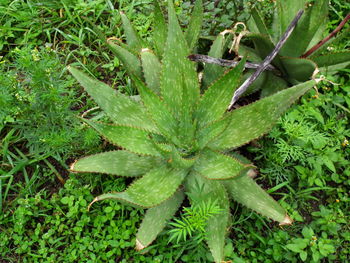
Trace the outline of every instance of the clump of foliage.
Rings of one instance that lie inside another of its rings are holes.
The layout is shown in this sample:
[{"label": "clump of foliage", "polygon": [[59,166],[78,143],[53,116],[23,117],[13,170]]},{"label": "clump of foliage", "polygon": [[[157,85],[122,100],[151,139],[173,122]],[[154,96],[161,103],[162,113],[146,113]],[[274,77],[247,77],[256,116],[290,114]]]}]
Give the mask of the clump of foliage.
[{"label": "clump of foliage", "polygon": [[81,126],[75,117],[75,113],[72,109],[77,103],[77,97],[74,91],[70,89],[75,80],[69,76],[65,76],[63,68],[57,56],[52,50],[45,48],[39,50],[37,49],[24,48],[14,50],[12,55],[15,59],[15,62],[11,63],[2,64],[0,75],[0,89],[2,95],[0,99],[1,110],[0,115],[0,130],[8,131],[10,129],[15,129],[25,140],[26,147],[32,154],[44,154],[48,156],[54,154],[71,152],[75,149],[79,148],[81,149],[90,147],[97,144],[99,139],[96,133]]},{"label": "clump of foliage", "polygon": [[201,94],[201,88],[195,65],[187,59],[197,40],[201,24],[201,0],[196,5],[194,19],[190,22],[188,31],[183,34],[176,17],[172,1],[169,1],[168,14],[168,26],[156,0],[156,16],[154,34],[155,53],[145,47],[146,43],[140,39],[126,17],[122,13],[128,44],[111,45],[118,57],[123,58],[123,62],[140,94],[140,99],[126,96],[114,90],[105,84],[93,79],[74,67],[69,67],[70,71],[80,83],[112,120],[113,124],[102,123],[83,119],[110,142],[123,149],[98,154],[80,159],[71,166],[72,171],[104,173],[130,177],[142,177],[136,180],[123,192],[112,192],[96,197],[93,202],[106,199],[115,199],[139,208],[148,208],[137,234],[136,247],[140,250],[151,244],[180,206],[186,194],[193,205],[203,202],[215,201],[221,213],[210,215],[205,228],[205,238],[215,261],[220,263],[224,258],[224,249],[226,230],[229,220],[230,209],[229,200],[232,199],[265,216],[277,221],[282,225],[290,224],[291,220],[283,208],[266,193],[250,176],[249,172],[254,166],[243,157],[231,151],[265,134],[284,111],[297,99],[314,85],[316,81],[310,81],[282,91],[274,95],[229,112],[226,111],[232,95],[239,84],[245,62],[244,58],[236,67],[220,76],[212,85]]}]

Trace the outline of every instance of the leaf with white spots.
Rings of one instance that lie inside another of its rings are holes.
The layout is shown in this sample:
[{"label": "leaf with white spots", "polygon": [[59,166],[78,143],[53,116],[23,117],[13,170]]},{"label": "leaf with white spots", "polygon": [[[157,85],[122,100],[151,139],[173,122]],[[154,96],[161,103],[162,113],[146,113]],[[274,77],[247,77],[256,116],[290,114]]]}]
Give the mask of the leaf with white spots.
[{"label": "leaf with white spots", "polygon": [[136,180],[123,192],[103,194],[95,198],[93,202],[94,202],[106,199],[113,199],[132,204],[142,207],[147,208],[155,207],[173,196],[187,174],[187,171],[183,170],[177,170],[163,165],[163,166],[155,168],[146,174],[141,178]]},{"label": "leaf with white spots", "polygon": [[155,146],[155,143],[151,140],[149,132],[132,127],[119,125],[111,125],[103,123],[95,122],[90,120],[84,119],[84,121],[92,127],[98,132],[107,140],[112,143],[125,149],[138,154],[150,155],[155,156],[161,156],[161,155]]},{"label": "leaf with white spots", "polygon": [[121,150],[113,151],[101,153],[95,155],[87,156],[78,160],[72,165],[70,170],[74,172],[87,172],[102,173],[123,176],[140,176],[146,173],[154,167],[158,165],[160,160],[153,157],[144,156],[140,156],[136,154],[127,151]]},{"label": "leaf with white spots", "polygon": [[268,132],[283,112],[294,102],[301,96],[315,85],[316,81],[309,81],[302,84],[287,89],[248,105],[234,110],[228,113],[230,119],[230,122],[225,131],[214,140],[209,143],[208,147],[215,150],[223,150],[236,148],[249,142],[254,139],[258,138]]},{"label": "leaf with white spots", "polygon": [[184,194],[181,190],[176,192],[173,196],[159,205],[152,208],[148,209],[142,222],[138,230],[136,237],[136,249],[140,250],[148,246],[155,240],[159,233],[163,230],[167,223],[174,215],[181,204],[184,198]]},{"label": "leaf with white spots", "polygon": [[223,180],[233,178],[245,173],[254,166],[252,165],[248,165],[244,164],[237,159],[227,155],[207,149],[202,152],[198,159],[195,163],[193,169],[199,173],[203,176],[208,179],[215,180]]},{"label": "leaf with white spots", "polygon": [[224,254],[225,238],[227,233],[227,229],[229,216],[229,200],[224,186],[218,181],[208,180],[197,174],[193,173],[188,176],[185,185],[187,193],[191,196],[195,196],[195,199],[191,198],[192,205],[196,205],[194,202],[210,202],[216,201],[221,211],[219,214],[213,215],[208,219],[206,227],[206,240],[215,262],[219,263],[223,262],[224,258]]},{"label": "leaf with white spots", "polygon": [[124,33],[126,37],[127,43],[130,47],[138,51],[140,51],[143,47],[143,42],[130,22],[126,15],[122,12],[120,12],[120,14],[122,21],[123,25]]},{"label": "leaf with white spots", "polygon": [[269,195],[251,178],[247,175],[243,175],[223,182],[229,194],[234,200],[255,211],[262,215],[263,215],[281,223],[285,222],[285,224],[289,224],[286,221],[288,217],[285,210]]},{"label": "leaf with white spots", "polygon": [[145,80],[149,89],[150,89],[157,94],[160,94],[160,78],[159,80],[161,69],[161,63],[160,63],[158,58],[157,57],[151,50],[147,49],[143,49],[141,52],[141,57],[142,67],[144,75]]},{"label": "leaf with white spots", "polygon": [[129,97],[114,90],[103,82],[93,79],[86,74],[75,68],[70,65],[69,70],[71,73],[78,81],[99,106],[103,109],[113,122],[117,124],[128,125],[136,126],[147,130],[157,132],[157,128],[151,121],[147,114],[146,109],[141,105]]},{"label": "leaf with white spots", "polygon": [[197,43],[202,25],[203,15],[203,5],[202,0],[196,0],[189,24],[185,33],[185,37],[189,47],[191,51],[194,49]]}]

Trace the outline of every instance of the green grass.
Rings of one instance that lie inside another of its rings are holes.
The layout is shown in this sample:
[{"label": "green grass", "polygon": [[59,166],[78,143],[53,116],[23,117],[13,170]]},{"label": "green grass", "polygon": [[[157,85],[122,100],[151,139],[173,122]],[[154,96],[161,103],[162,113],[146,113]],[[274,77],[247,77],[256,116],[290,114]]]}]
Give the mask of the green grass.
[{"label": "green grass", "polygon": [[[105,175],[71,174],[66,170],[75,157],[110,149],[110,145],[99,146],[100,138],[74,117],[95,106],[66,72],[64,65],[72,62],[84,68],[93,75],[126,92],[131,90],[130,81],[120,67],[120,62],[112,56],[97,37],[84,17],[88,17],[103,30],[107,37],[124,38],[120,28],[121,21],[118,12],[124,11],[144,37],[148,37],[151,29],[152,13],[149,0],[68,1],[2,0],[0,7],[0,117],[0,261],[9,262],[117,262],[181,262],[210,262],[211,258],[203,242],[199,242],[196,235],[178,244],[174,241],[169,243],[171,225],[164,231],[158,241],[151,246],[147,254],[141,255],[134,250],[134,237],[144,211],[135,210],[111,201],[107,201],[94,205],[91,211],[86,211],[87,203],[100,193],[116,190],[122,191],[130,181]],[[285,115],[269,135],[241,150],[249,153],[261,169],[257,179],[265,188],[276,185],[268,191],[288,210],[295,221],[294,225],[282,229],[263,218],[238,205],[234,205],[231,225],[232,235],[228,237],[225,252],[228,259],[235,262],[308,262],[346,262],[350,256],[350,199],[348,190],[350,186],[349,154],[350,128],[349,124],[350,104],[350,69],[345,69],[331,81],[341,85],[332,85],[326,82],[319,86],[319,96],[314,92],[305,97]],[[215,8],[212,1],[205,1],[206,19],[216,18],[216,23],[207,22],[202,33],[210,32],[215,35],[239,19],[246,20],[248,15],[239,8],[248,8],[249,1],[221,2]],[[345,1],[331,0],[329,31],[333,29],[350,10],[350,5]],[[185,13],[181,17],[183,24],[188,20],[186,14],[191,6],[190,1],[178,1],[177,11]],[[258,6],[268,18],[271,13],[271,1],[264,1]],[[345,40],[334,47],[338,49],[349,49],[349,40]],[[105,118],[98,109],[88,113],[96,119]],[[202,41],[204,50],[208,42]],[[60,180],[66,182],[63,187]]]}]

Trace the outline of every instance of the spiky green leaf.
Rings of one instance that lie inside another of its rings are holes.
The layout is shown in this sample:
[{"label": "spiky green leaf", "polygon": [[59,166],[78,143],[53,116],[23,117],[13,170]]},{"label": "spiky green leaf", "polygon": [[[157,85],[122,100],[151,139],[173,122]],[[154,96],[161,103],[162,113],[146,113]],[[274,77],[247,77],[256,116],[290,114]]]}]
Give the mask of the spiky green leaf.
[{"label": "spiky green leaf", "polygon": [[179,187],[183,180],[187,174],[187,170],[176,170],[165,165],[155,168],[149,172],[141,178],[134,181],[124,192],[104,194],[99,196],[95,198],[93,202],[94,202],[106,199],[115,199],[124,202],[147,208],[155,207],[171,197],[176,191]]},{"label": "spiky green leaf", "polygon": [[137,233],[136,238],[136,249],[140,250],[148,246],[155,240],[159,233],[163,230],[167,223],[172,217],[174,215],[181,204],[184,198],[183,190],[182,192],[181,190],[176,192],[173,196],[159,205],[155,207],[148,209]]},{"label": "spiky green leaf", "polygon": [[269,36],[269,33],[267,28],[263,20],[261,15],[257,9],[255,8],[254,7],[251,11],[251,17],[248,21],[248,25],[250,32],[259,33],[266,36]]},{"label": "spiky green leaf", "polygon": [[233,178],[238,176],[244,173],[248,170],[254,166],[250,165],[246,165],[241,162],[233,157],[207,149],[201,152],[201,154],[196,162],[195,161],[194,170],[199,173],[207,179],[216,180],[220,179],[221,180]]},{"label": "spiky green leaf", "polygon": [[281,223],[286,222],[288,215],[287,217],[286,211],[253,180],[253,179],[246,175],[243,175],[223,182],[229,194],[234,200],[255,211],[263,215]]},{"label": "spiky green leaf", "polygon": [[142,67],[144,75],[144,77],[148,87],[154,92],[157,94],[160,94],[160,78],[159,80],[161,69],[161,64],[158,58],[151,50],[147,49],[143,49],[141,53],[141,57]]},{"label": "spiky green leaf", "polygon": [[152,118],[163,135],[167,137],[171,141],[176,144],[180,144],[177,138],[178,130],[178,122],[174,115],[169,111],[167,107],[161,99],[147,87],[145,85],[143,82],[136,78],[134,80],[137,86],[143,102]]},{"label": "spiky green leaf", "polygon": [[328,69],[326,68],[330,68],[332,69],[338,65],[342,65],[344,69],[344,64],[350,64],[350,52],[348,51],[346,52],[342,52],[330,53],[318,56],[313,56],[312,59],[317,65],[318,67],[323,68],[326,70]]},{"label": "spiky green leaf", "polygon": [[320,25],[325,23],[328,13],[328,0],[319,0],[311,4],[306,4],[306,11],[298,23],[296,27],[293,31],[291,35],[281,49],[280,53],[282,56],[297,57],[301,56],[306,50],[310,43],[313,39]]},{"label": "spiky green leaf", "polygon": [[138,51],[140,51],[143,47],[143,42],[130,22],[126,15],[122,12],[120,12],[120,14],[122,21],[123,25],[124,33],[126,37],[127,43],[130,47]]},{"label": "spiky green leaf", "polygon": [[[199,97],[199,85],[195,68],[195,64],[187,59],[190,52],[186,41],[180,27],[177,19],[172,1],[168,1],[169,21],[168,34],[163,61],[163,65],[161,77],[161,93],[165,102],[171,109],[175,115],[181,119],[182,112],[177,109],[181,109],[182,101],[188,100],[190,105],[195,105]],[[186,89],[187,96],[185,98],[183,90]]]},{"label": "spiky green leaf", "polygon": [[195,114],[199,126],[202,127],[208,123],[215,121],[222,117],[223,113],[225,112],[230,101],[233,93],[237,87],[239,83],[242,72],[244,68],[245,60],[244,58],[237,66],[226,73],[210,87],[208,89],[202,97],[198,106],[197,110]]},{"label": "spiky green leaf", "polygon": [[295,80],[299,82],[303,82],[309,80],[312,76],[317,66],[312,60],[299,58],[282,58],[281,60],[286,71],[288,75],[289,80]]},{"label": "spiky green leaf", "polygon": [[228,198],[227,193],[223,185],[218,181],[208,180],[198,175],[198,174],[193,173],[189,175],[185,185],[186,191],[191,198],[192,206],[202,202],[216,201],[221,211],[219,214],[211,216],[207,221],[206,232],[206,239],[210,250],[216,263],[221,263],[224,258],[224,252],[225,238],[227,233],[227,229],[229,216],[229,202]]},{"label": "spiky green leaf", "polygon": [[116,44],[111,41],[108,41],[108,45],[110,49],[117,57],[122,63],[124,67],[129,75],[134,75],[140,78],[142,78],[142,74],[141,65],[140,59],[134,54],[119,45]]},{"label": "spiky green leaf", "polygon": [[202,24],[203,16],[203,5],[202,0],[196,0],[189,24],[185,33],[185,38],[188,44],[190,50],[191,52],[194,48],[198,40]]},{"label": "spiky green leaf", "polygon": [[[224,67],[217,65],[208,63],[204,65],[203,73],[202,86],[203,90],[205,90],[220,76],[224,73],[225,69]],[[226,40],[224,34],[220,33],[216,38],[212,45],[208,54],[210,56],[216,58],[222,58],[224,51],[225,44]]]},{"label": "spiky green leaf", "polygon": [[262,98],[267,97],[278,92],[288,88],[288,83],[282,78],[281,78],[270,72],[267,72],[266,75],[266,79],[264,83],[264,87],[261,92],[261,96]]},{"label": "spiky green leaf", "polygon": [[150,170],[155,166],[159,164],[159,160],[152,157],[140,156],[136,154],[126,151],[120,150],[118,151],[114,151],[101,153],[85,157],[78,160],[71,166],[71,170],[75,172],[88,172],[103,173],[122,176],[140,176],[144,174]]},{"label": "spiky green leaf", "polygon": [[71,66],[70,65],[69,70],[71,73],[78,81],[99,106],[104,110],[114,123],[124,125],[129,125],[139,127],[150,131],[157,132],[158,130],[156,126],[152,122],[148,116],[145,108],[141,105],[127,96],[117,92],[103,82],[90,78],[89,76],[77,69]]},{"label": "spiky green leaf", "polygon": [[87,123],[103,136],[105,139],[114,144],[132,152],[139,154],[149,155],[156,156],[161,156],[150,137],[149,132],[136,128],[128,126],[115,125],[111,125],[103,123],[96,122],[89,120],[85,119],[84,121]]},{"label": "spiky green leaf", "polygon": [[167,26],[165,20],[164,15],[160,7],[158,0],[153,0],[154,6],[154,18],[153,39],[156,52],[156,54],[160,57],[162,57],[164,52],[164,48],[166,43],[167,33]]},{"label": "spiky green leaf", "polygon": [[231,121],[226,129],[219,137],[208,144],[208,147],[216,150],[220,150],[236,148],[246,143],[263,135],[270,130],[275,122],[284,111],[297,99],[315,85],[316,81],[309,81],[304,83],[282,91],[251,104],[239,108],[229,113]]},{"label": "spiky green leaf", "polygon": [[214,139],[218,137],[220,134],[224,132],[230,122],[230,119],[225,117],[217,121],[213,122],[202,128],[197,132],[196,137],[198,144],[199,149],[203,149],[210,142]]}]

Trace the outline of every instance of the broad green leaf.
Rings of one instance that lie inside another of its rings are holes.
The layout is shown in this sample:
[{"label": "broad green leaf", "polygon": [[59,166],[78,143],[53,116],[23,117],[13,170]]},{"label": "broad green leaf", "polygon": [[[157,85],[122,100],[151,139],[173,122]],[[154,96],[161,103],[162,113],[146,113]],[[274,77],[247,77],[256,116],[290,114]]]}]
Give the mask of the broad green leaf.
[{"label": "broad green leaf", "polygon": [[226,73],[210,87],[207,90],[200,100],[197,110],[195,114],[199,127],[202,127],[208,123],[215,121],[222,117],[223,114],[226,110],[230,102],[232,96],[239,83],[242,72],[244,68],[245,60],[244,58],[237,66]]},{"label": "broad green leaf", "polygon": [[269,33],[267,28],[263,20],[261,15],[257,9],[255,8],[254,7],[251,11],[251,16],[248,22],[248,25],[250,32],[259,33],[266,36],[269,36]]},{"label": "broad green leaf", "polygon": [[[260,89],[264,89],[266,88],[265,81],[266,83],[268,73],[271,73],[267,71],[265,71],[261,73],[261,74],[248,88],[245,92],[243,96],[247,96],[260,90]],[[257,70],[253,69],[247,69],[244,74],[242,78],[241,83],[243,83]]]},{"label": "broad green leaf", "polygon": [[117,92],[103,82],[90,78],[89,76],[77,69],[71,66],[70,65],[69,70],[71,73],[78,81],[99,106],[104,110],[114,123],[124,125],[128,125],[138,127],[154,132],[158,131],[157,127],[154,125],[147,114],[146,109],[141,105],[133,100],[129,97],[118,92]]},{"label": "broad green leaf", "polygon": [[129,75],[134,75],[140,78],[142,78],[142,74],[141,65],[140,59],[135,55],[126,49],[116,44],[111,41],[108,41],[108,45],[110,49],[117,57],[122,63],[124,67]]},{"label": "broad green leaf", "polygon": [[227,232],[228,221],[229,217],[229,202],[227,194],[225,189],[223,185],[218,181],[208,180],[194,173],[188,176],[185,184],[186,190],[190,197],[195,195],[195,199],[191,198],[192,205],[197,204],[194,202],[203,202],[216,201],[222,211],[218,214],[210,217],[207,222],[206,231],[206,240],[210,250],[216,263],[221,263],[224,259],[224,252],[225,240]]},{"label": "broad green leaf", "polygon": [[123,25],[124,33],[126,37],[127,43],[130,47],[138,51],[140,51],[143,47],[143,43],[141,39],[127,17],[123,12],[120,12],[120,14],[122,21]]},{"label": "broad green leaf", "polygon": [[183,191],[177,191],[173,196],[159,205],[152,208],[148,209],[142,222],[138,230],[136,237],[136,249],[140,250],[148,246],[155,240],[159,233],[163,230],[167,223],[173,216],[181,204],[184,198]]},{"label": "broad green leaf", "polygon": [[208,179],[220,180],[233,178],[238,176],[246,172],[254,166],[250,165],[246,165],[241,162],[233,157],[210,150],[206,148],[200,155],[194,166],[194,170],[203,176]]},{"label": "broad green leaf", "polygon": [[302,17],[293,31],[291,35],[281,49],[280,53],[282,56],[297,57],[301,56],[306,50],[316,33],[321,24],[324,24],[326,20],[328,12],[328,0],[319,0],[314,2],[316,3],[306,5],[306,11]]},{"label": "broad green leaf", "polygon": [[114,125],[105,124],[105,123],[94,122],[90,120],[85,119],[83,120],[92,127],[98,132],[107,140],[112,143],[125,149],[138,154],[150,155],[155,156],[161,156],[155,147],[153,142],[150,138],[149,132],[132,127],[128,126]]},{"label": "broad green leaf", "polygon": [[124,176],[139,176],[144,174],[150,170],[160,162],[154,158],[143,156],[139,156],[133,153],[126,151],[120,150],[118,151],[114,151],[101,153],[85,157],[78,160],[71,166],[71,170],[77,172],[90,172],[111,174],[115,175]]},{"label": "broad green leaf", "polygon": [[258,213],[270,218],[283,224],[291,224],[291,219],[287,215],[285,210],[254,181],[253,179],[246,175],[243,175],[223,182],[229,194],[236,201],[253,210]]},{"label": "broad green leaf", "polygon": [[161,133],[174,143],[178,145],[181,143],[177,140],[178,128],[178,121],[174,116],[168,109],[162,100],[146,86],[143,82],[136,78],[133,78],[137,86],[143,102],[147,109],[148,109],[149,113],[156,124]]},{"label": "broad green leaf", "polygon": [[142,67],[144,75],[144,77],[148,87],[154,92],[157,94],[160,94],[160,82],[159,78],[161,70],[161,64],[158,58],[157,57],[151,50],[147,49],[143,49],[141,53],[141,57]]},{"label": "broad green leaf", "polygon": [[264,83],[264,86],[261,92],[261,96],[262,98],[267,97],[278,92],[288,88],[288,83],[282,78],[281,78],[270,72],[267,72],[266,75],[267,75],[266,79]]},{"label": "broad green leaf", "polygon": [[162,57],[164,52],[164,48],[166,43],[167,33],[167,27],[164,16],[159,4],[158,0],[153,0],[154,6],[154,18],[153,39],[156,52],[159,57]]},{"label": "broad green leaf", "polygon": [[[162,62],[163,65],[161,77],[161,93],[165,103],[169,106],[173,113],[180,119],[183,112],[179,111],[184,100],[190,101],[186,104],[195,105],[199,98],[199,86],[195,64],[187,58],[190,52],[186,41],[179,25],[177,19],[172,1],[168,0],[169,21],[168,34],[163,61]],[[186,89],[187,96],[185,98],[183,90]]]},{"label": "broad green leaf", "polygon": [[330,53],[318,56],[313,56],[312,59],[317,65],[318,67],[327,69],[327,67],[335,66],[341,64],[345,63],[349,63],[350,65],[350,52],[348,51],[346,52],[344,52]]},{"label": "broad green leaf", "polygon": [[289,88],[251,104],[239,108],[229,113],[230,123],[224,132],[219,137],[208,144],[209,147],[215,150],[223,150],[236,148],[251,141],[252,140],[258,138],[268,132],[279,117],[293,102],[315,85],[316,81],[309,81],[302,84]]},{"label": "broad green leaf", "polygon": [[[217,65],[208,63],[204,65],[202,84],[203,90],[205,90],[216,80],[224,73],[225,69],[224,67]],[[225,38],[224,34],[220,33],[215,40],[212,45],[208,54],[210,56],[216,58],[222,58],[224,52],[225,42]]]},{"label": "broad green leaf", "polygon": [[196,0],[193,11],[191,15],[191,18],[185,34],[185,38],[189,47],[191,51],[193,50],[198,40],[202,24],[203,16],[203,5],[202,0]]},{"label": "broad green leaf", "polygon": [[147,208],[155,207],[173,196],[187,174],[187,170],[176,170],[163,165],[152,170],[145,175],[141,178],[134,181],[124,192],[103,194],[95,198],[93,201],[94,202],[106,199],[114,199],[122,201],[128,203]]},{"label": "broad green leaf", "polygon": [[297,13],[300,9],[304,9],[305,5],[308,0],[277,0],[276,3],[275,14],[273,22],[272,28],[274,43],[278,43],[277,42],[285,31]]},{"label": "broad green leaf", "polygon": [[312,60],[299,58],[281,58],[281,60],[290,80],[295,80],[299,82],[303,82],[309,80],[312,76],[317,66]]}]

